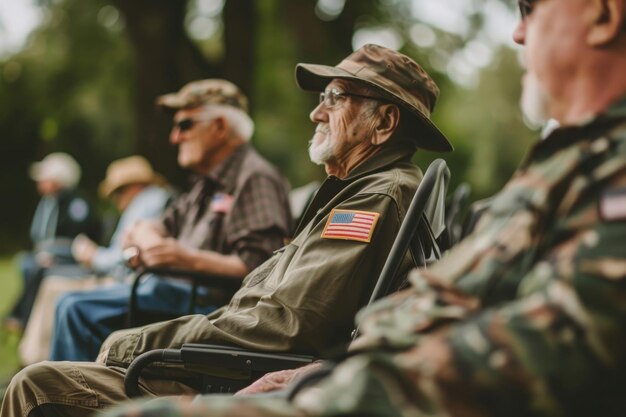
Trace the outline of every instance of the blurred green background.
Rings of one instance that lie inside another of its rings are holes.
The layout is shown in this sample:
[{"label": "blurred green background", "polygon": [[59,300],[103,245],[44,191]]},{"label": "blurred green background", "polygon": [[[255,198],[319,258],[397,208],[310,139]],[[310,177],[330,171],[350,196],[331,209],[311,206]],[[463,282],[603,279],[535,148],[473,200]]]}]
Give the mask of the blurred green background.
[{"label": "blurred green background", "polygon": [[[0,258],[0,276],[2,280],[2,291],[0,291],[0,314],[4,315],[16,296],[18,296],[21,285],[17,267],[12,258]],[[16,350],[19,340],[19,334],[12,333],[0,330],[0,403],[4,383],[18,367],[18,360],[16,354]]]},{"label": "blurred green background", "polygon": [[[299,91],[293,77],[296,62],[334,64],[365,43],[376,43],[397,49],[415,58],[436,80],[442,92],[433,119],[457,147],[453,154],[418,153],[415,161],[424,167],[433,158],[445,156],[451,169],[453,186],[464,181],[472,186],[472,199],[484,198],[500,188],[518,164],[533,135],[518,112],[521,71],[517,51],[509,38],[516,20],[515,2],[501,0],[46,0],[10,0],[0,4],[0,181],[3,187],[0,209],[0,264],[0,312],[5,312],[21,285],[11,260],[17,251],[28,248],[28,228],[37,198],[33,184],[26,175],[30,163],[54,151],[69,152],[83,165],[82,188],[96,201],[96,190],[107,165],[114,159],[136,153],[146,156],[172,182],[184,188],[187,175],[175,166],[176,151],[168,144],[169,116],[154,109],[155,96],[174,91],[190,80],[220,76],[239,84],[249,97],[257,129],[252,143],[284,172],[294,188],[325,176],[322,169],[309,163],[306,148],[314,127],[307,117],[317,101],[316,95]],[[15,363],[7,357],[13,338],[0,334],[0,375]],[[9,42],[12,28],[28,16],[31,27],[26,38]]]}]

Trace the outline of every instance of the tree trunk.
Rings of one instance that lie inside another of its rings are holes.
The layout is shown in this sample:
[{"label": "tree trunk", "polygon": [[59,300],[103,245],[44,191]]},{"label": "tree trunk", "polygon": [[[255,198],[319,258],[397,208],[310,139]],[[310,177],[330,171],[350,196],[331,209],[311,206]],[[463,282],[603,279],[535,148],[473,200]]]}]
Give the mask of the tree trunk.
[{"label": "tree trunk", "polygon": [[145,156],[162,172],[176,183],[181,184],[184,175],[176,165],[176,150],[168,143],[168,136],[171,123],[171,115],[156,110],[155,103],[156,96],[178,90],[183,84],[194,79],[213,77],[218,68],[211,66],[198,49],[187,36],[184,27],[184,19],[187,8],[187,0],[116,0],[115,4],[126,17],[128,33],[135,50],[136,79],[136,112],[135,151]]},{"label": "tree trunk", "polygon": [[238,85],[251,101],[254,88],[256,59],[255,59],[257,27],[258,18],[255,6],[255,0],[229,0],[225,2],[223,13],[225,58],[223,64],[222,77],[227,79]]}]

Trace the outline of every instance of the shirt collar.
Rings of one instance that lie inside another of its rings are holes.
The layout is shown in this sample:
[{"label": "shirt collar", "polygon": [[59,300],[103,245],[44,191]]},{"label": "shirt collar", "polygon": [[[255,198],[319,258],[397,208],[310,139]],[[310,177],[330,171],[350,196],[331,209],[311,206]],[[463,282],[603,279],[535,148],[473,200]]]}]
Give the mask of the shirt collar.
[{"label": "shirt collar", "polygon": [[552,154],[556,151],[567,147],[575,143],[600,134],[601,135],[613,126],[623,123],[626,118],[626,96],[611,105],[603,112],[578,125],[573,125],[563,126],[555,129],[545,137],[545,139],[535,144],[522,165],[525,166],[532,160],[543,155],[548,156]]},{"label": "shirt collar", "polygon": [[215,185],[216,189],[223,190],[227,192],[231,192],[234,190],[236,179],[241,167],[245,155],[250,145],[246,143],[234,150],[232,154],[205,175],[205,180]]}]

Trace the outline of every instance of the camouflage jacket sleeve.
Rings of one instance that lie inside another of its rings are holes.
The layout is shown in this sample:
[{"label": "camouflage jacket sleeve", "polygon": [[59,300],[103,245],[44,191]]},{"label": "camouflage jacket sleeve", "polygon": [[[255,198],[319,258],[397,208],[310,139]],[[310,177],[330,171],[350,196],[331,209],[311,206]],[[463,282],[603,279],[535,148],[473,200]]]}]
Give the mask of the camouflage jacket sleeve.
[{"label": "camouflage jacket sleeve", "polygon": [[[517,231],[510,220],[533,216],[520,208],[501,228],[496,217],[430,270],[412,274],[412,288],[369,307],[359,315],[362,337],[351,346],[354,351],[382,350],[388,353],[360,355],[342,365],[351,382],[363,377],[362,387],[377,386],[385,391],[407,392],[406,397],[387,396],[392,408],[431,411],[435,415],[515,416],[544,415],[594,415],[599,403],[609,415],[612,408],[623,411],[626,407],[618,403],[626,374],[626,206],[626,163],[623,144],[593,168],[568,177],[570,186],[562,199],[554,200],[561,212],[536,233],[533,220]],[[517,285],[512,294],[486,301],[482,287],[493,288],[500,276],[516,277]],[[488,249],[481,258],[473,254],[482,239],[491,235],[493,228],[495,239],[487,239]],[[549,242],[535,251],[516,250],[524,241]],[[354,394],[367,404],[373,393],[367,388]],[[318,398],[319,403],[332,404],[329,398]],[[529,182],[528,177],[519,176],[518,182]],[[534,180],[532,187],[537,190],[542,184]],[[554,188],[563,187],[565,181],[559,180]],[[336,384],[334,392],[344,392]],[[470,293],[467,288],[482,290]],[[373,377],[377,382],[364,382]]]},{"label": "camouflage jacket sleeve", "polygon": [[[412,342],[407,335],[404,341],[409,348],[396,353],[369,353],[358,355],[347,361],[317,390],[301,394],[296,404],[315,414],[338,415],[344,412],[340,398],[350,397],[350,412],[369,411],[378,408],[403,415],[424,415],[521,416],[549,415],[560,416],[596,415],[600,403],[605,416],[624,410],[624,404],[618,404],[626,377],[626,243],[626,221],[599,223],[580,232],[550,254],[549,261],[537,263],[528,275],[515,300],[472,314],[472,303],[449,293],[438,298],[408,296],[407,292],[396,297],[400,311],[397,315],[435,306],[440,311],[438,325],[424,334],[421,329],[429,320],[407,321],[403,334],[413,334]],[[378,326],[385,326],[379,311],[377,318]],[[458,321],[454,316],[463,316],[470,316]]]}]

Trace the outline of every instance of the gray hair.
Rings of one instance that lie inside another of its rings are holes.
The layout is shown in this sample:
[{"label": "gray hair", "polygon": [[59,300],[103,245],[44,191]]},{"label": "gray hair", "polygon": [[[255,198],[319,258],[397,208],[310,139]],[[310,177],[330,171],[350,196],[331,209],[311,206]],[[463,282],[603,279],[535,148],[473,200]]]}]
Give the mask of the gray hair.
[{"label": "gray hair", "polygon": [[380,106],[384,104],[392,104],[399,108],[400,114],[400,120],[394,132],[394,137],[393,141],[396,142],[400,141],[408,143],[414,146],[415,142],[411,138],[417,138],[419,134],[412,126],[412,121],[415,116],[411,112],[395,103],[385,103],[375,100],[367,100],[363,103],[362,112],[360,116],[362,120],[368,120],[372,118],[377,118],[381,117],[377,112]]},{"label": "gray hair", "polygon": [[254,122],[248,114],[242,110],[229,105],[213,104],[209,104],[204,106],[202,113],[203,117],[210,119],[221,117],[225,118],[228,122],[233,132],[245,141],[249,141],[253,134],[254,130]]},{"label": "gray hair", "polygon": [[362,107],[362,116],[370,118],[375,116],[377,111],[381,104],[382,103],[378,101],[373,99],[366,99],[363,104]]}]

